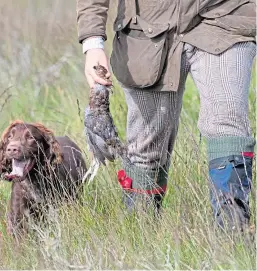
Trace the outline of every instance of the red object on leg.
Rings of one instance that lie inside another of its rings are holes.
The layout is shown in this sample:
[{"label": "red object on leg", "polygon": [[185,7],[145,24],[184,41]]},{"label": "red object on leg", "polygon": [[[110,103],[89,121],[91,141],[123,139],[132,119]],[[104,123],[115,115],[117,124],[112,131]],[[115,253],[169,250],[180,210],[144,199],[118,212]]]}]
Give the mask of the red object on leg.
[{"label": "red object on leg", "polygon": [[132,187],[132,179],[127,176],[124,170],[119,170],[117,176],[118,174],[118,180],[123,189],[131,189]]},{"label": "red object on leg", "polygon": [[118,178],[118,180],[123,189],[128,190],[132,192],[138,193],[141,194],[150,194],[148,195],[155,194],[162,194],[166,192],[167,186],[165,185],[162,187],[154,188],[150,190],[148,190],[132,188],[132,179],[125,174],[127,173],[123,170],[119,170],[117,174]]},{"label": "red object on leg", "polygon": [[242,152],[242,155],[245,157],[253,158],[254,156],[254,152]]}]

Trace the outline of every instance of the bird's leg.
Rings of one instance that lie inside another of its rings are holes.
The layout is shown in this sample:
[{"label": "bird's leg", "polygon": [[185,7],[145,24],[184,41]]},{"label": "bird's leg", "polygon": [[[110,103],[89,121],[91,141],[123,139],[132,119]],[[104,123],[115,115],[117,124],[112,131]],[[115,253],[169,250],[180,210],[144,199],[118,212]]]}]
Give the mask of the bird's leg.
[{"label": "bird's leg", "polygon": [[98,160],[94,159],[92,166],[92,173],[88,182],[88,185],[92,182],[94,178],[97,173],[98,170],[100,166],[100,164]]},{"label": "bird's leg", "polygon": [[88,185],[92,182],[100,166],[100,164],[97,159],[94,158],[92,163],[89,168],[85,174],[83,178],[83,183],[85,182],[88,177],[89,175],[90,177],[88,183]]}]

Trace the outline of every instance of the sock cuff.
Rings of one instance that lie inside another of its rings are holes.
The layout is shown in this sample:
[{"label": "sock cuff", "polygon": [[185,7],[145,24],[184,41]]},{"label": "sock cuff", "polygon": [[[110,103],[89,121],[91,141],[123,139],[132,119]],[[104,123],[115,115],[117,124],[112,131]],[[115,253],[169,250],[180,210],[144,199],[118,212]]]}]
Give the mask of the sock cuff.
[{"label": "sock cuff", "polygon": [[159,187],[163,187],[167,185],[168,173],[165,167],[161,167],[155,170],[141,168],[137,166],[125,163],[123,163],[123,167],[125,171],[127,176],[129,176],[132,180],[132,188],[138,189],[149,190],[154,189]]},{"label": "sock cuff", "polygon": [[254,147],[256,143],[256,140],[252,137],[245,137],[231,136],[227,136],[225,137],[207,138],[207,149],[209,162],[210,161],[214,159],[231,155],[241,155],[243,151],[244,152],[254,152]]}]

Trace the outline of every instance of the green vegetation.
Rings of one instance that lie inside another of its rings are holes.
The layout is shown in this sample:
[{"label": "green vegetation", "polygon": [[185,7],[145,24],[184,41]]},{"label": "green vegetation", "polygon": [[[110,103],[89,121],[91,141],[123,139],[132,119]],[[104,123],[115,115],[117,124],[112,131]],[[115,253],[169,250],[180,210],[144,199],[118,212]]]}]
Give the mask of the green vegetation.
[{"label": "green vegetation", "polygon": [[[165,199],[162,220],[156,223],[151,215],[139,215],[127,217],[121,202],[121,190],[116,178],[116,172],[120,167],[119,162],[101,168],[94,182],[86,186],[82,204],[75,206],[63,206],[57,215],[52,216],[52,223],[44,229],[36,229],[18,246],[12,238],[6,234],[6,222],[7,202],[10,196],[10,184],[0,181],[0,269],[170,269],[190,269],[207,270],[211,269],[256,270],[256,255],[255,244],[250,240],[239,237],[233,238],[214,230],[209,199],[205,145],[204,141],[200,143],[197,122],[199,106],[199,97],[192,80],[188,78],[179,131],[172,162],[168,191]],[[1,113],[0,132],[14,119],[42,122],[58,135],[67,134],[83,149],[88,166],[89,160],[83,132],[83,112],[88,100],[88,89],[83,72],[84,59],[81,46],[77,42],[75,1],[47,0],[23,0],[15,1],[1,0],[0,5],[1,16],[0,21],[1,34],[0,39],[0,109]],[[115,90],[111,98],[111,110],[121,137],[125,140],[126,108],[122,91],[116,83]],[[250,114],[253,130],[256,131],[255,112],[256,103],[255,84],[255,73],[253,76],[250,91]],[[109,37],[108,42],[108,54],[111,47],[113,18],[112,13],[108,26]],[[255,193],[250,200],[255,220]],[[112,3],[111,14],[115,8]]]}]

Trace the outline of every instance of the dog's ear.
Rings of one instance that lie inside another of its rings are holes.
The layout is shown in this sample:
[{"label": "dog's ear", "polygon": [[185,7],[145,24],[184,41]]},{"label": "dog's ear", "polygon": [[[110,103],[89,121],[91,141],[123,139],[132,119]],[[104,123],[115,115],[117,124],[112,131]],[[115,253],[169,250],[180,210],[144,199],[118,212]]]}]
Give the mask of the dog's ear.
[{"label": "dog's ear", "polygon": [[1,136],[1,140],[2,144],[6,145],[5,144],[7,143],[8,139],[8,137],[10,130],[18,124],[24,124],[24,122],[20,120],[16,120],[12,122],[11,122],[9,126],[4,130]]},{"label": "dog's ear", "polygon": [[1,139],[0,144],[0,174],[5,171],[6,165],[6,160],[5,156],[4,145]]},{"label": "dog's ear", "polygon": [[53,163],[57,163],[58,164],[62,162],[63,158],[63,157],[60,146],[58,142],[55,137],[53,132],[40,123],[33,123],[32,125],[38,129],[44,138],[49,147],[49,155],[48,159],[53,158]]}]

